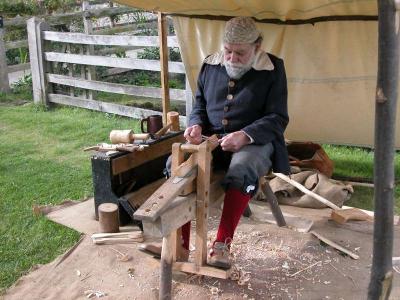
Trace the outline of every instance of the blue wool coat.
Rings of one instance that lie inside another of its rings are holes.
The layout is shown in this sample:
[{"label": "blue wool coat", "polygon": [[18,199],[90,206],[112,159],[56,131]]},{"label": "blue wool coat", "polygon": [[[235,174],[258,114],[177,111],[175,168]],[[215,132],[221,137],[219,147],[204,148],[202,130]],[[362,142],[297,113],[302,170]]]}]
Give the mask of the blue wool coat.
[{"label": "blue wool coat", "polygon": [[264,57],[269,61],[271,68],[267,69],[252,68],[238,80],[230,79],[223,64],[219,63],[210,63],[207,58],[202,66],[198,79],[198,88],[196,94],[196,100],[188,122],[190,126],[197,124],[201,126],[204,134],[224,134],[242,130],[254,140],[254,144],[263,145],[272,142],[274,149],[272,160],[273,171],[288,174],[290,170],[287,150],[283,135],[289,120],[287,108],[287,83],[284,65],[283,61],[275,56],[263,52]]}]

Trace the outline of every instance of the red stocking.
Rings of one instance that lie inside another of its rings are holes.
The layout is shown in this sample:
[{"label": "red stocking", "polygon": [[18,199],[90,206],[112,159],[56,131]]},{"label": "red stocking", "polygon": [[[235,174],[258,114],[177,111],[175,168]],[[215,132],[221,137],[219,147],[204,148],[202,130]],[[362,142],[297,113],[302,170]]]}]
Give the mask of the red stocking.
[{"label": "red stocking", "polygon": [[221,219],[218,230],[216,241],[219,242],[225,242],[227,238],[233,239],[234,232],[243,213],[248,204],[251,197],[249,194],[245,194],[241,191],[237,189],[231,188],[226,191],[224,200],[224,204]]},{"label": "red stocking", "polygon": [[185,224],[181,227],[182,231],[182,238],[183,242],[182,245],[185,249],[189,249],[190,233],[191,223],[189,220],[189,222]]}]

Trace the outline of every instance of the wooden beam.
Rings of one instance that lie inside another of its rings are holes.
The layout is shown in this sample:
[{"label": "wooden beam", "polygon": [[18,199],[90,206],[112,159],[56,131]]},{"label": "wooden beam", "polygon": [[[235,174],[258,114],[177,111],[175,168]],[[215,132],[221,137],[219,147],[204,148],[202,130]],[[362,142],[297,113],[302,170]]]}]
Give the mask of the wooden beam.
[{"label": "wooden beam", "polygon": [[207,276],[223,279],[228,279],[230,275],[230,270],[224,270],[209,266],[203,266],[197,267],[194,263],[184,262],[175,262],[173,265],[173,270],[184,272],[197,274]]},{"label": "wooden beam", "polygon": [[196,246],[195,261],[196,271],[200,271],[200,268],[206,264],[207,258],[207,234],[208,230],[207,226],[208,216],[209,200],[211,169],[211,143],[207,140],[200,144],[198,154],[198,165],[197,188],[197,198],[196,221]]},{"label": "wooden beam", "polygon": [[160,58],[161,80],[162,98],[163,116],[164,126],[167,122],[167,114],[170,109],[169,86],[169,82],[168,59],[168,48],[167,44],[168,26],[165,15],[160,12],[158,14],[158,29],[160,49]]},{"label": "wooden beam", "polygon": [[[160,66],[159,61],[155,60],[142,59],[124,58],[108,57],[102,56],[74,54],[70,54],[54,52],[45,52],[44,56],[47,61],[61,62],[88,65],[98,66],[113,67],[133,69],[137,69],[155,71],[160,71]],[[183,64],[179,62],[168,62],[168,70],[172,73],[183,73],[185,72]]]},{"label": "wooden beam", "polygon": [[138,220],[142,220],[155,221],[168,207],[175,198],[181,193],[183,189],[195,179],[197,175],[196,168],[192,168],[184,177],[172,177],[167,180],[161,187],[152,194],[149,198],[134,214],[134,218]]}]

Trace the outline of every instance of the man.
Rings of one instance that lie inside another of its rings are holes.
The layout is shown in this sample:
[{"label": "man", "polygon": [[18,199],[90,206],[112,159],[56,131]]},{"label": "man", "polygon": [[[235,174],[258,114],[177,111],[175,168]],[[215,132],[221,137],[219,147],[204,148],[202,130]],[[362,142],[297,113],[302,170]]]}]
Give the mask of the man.
[{"label": "man", "polygon": [[[261,50],[262,37],[251,17],[237,17],[228,21],[225,28],[222,51],[209,56],[205,59],[199,74],[195,105],[189,119],[189,127],[184,131],[184,136],[189,143],[200,144],[204,135],[218,134],[220,146],[213,152],[213,164],[225,165],[227,171],[222,183],[225,190],[224,206],[216,238],[211,248],[208,264],[223,268],[230,268],[229,251],[236,227],[251,197],[257,189],[258,179],[272,168],[278,172],[289,173],[288,157],[283,134],[288,123],[287,102],[287,86],[284,65],[282,60]],[[183,248],[189,251],[190,222],[182,227]]]}]

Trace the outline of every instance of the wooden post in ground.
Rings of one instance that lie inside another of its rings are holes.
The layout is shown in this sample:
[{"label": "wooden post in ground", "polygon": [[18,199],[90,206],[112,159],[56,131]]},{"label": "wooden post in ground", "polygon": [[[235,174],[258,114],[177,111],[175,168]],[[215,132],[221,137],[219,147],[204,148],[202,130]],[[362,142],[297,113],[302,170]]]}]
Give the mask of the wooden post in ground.
[{"label": "wooden post in ground", "polygon": [[165,237],[163,237],[162,248],[160,267],[161,267],[160,277],[160,281],[159,300],[168,300],[172,299],[172,272],[173,254],[172,252],[173,244],[175,241],[171,234],[170,234]]},{"label": "wooden post in ground", "polygon": [[[83,18],[84,30],[85,34],[93,34],[93,28],[91,19],[88,11],[90,7],[89,1],[83,1],[82,4]],[[86,66],[85,69],[85,78],[89,80],[96,80],[96,74],[95,67],[93,66]],[[94,55],[94,45],[86,45],[86,51],[85,51],[87,55]],[[89,99],[93,101],[93,97],[94,93],[92,90],[88,90],[86,94]]]},{"label": "wooden post in ground", "polygon": [[4,17],[0,16],[0,92],[9,92],[10,90],[9,82],[8,77],[8,70],[6,58],[6,51],[4,39],[4,33],[3,18]]},{"label": "wooden post in ground", "polygon": [[167,43],[168,25],[166,21],[166,16],[160,12],[158,14],[158,31],[160,43],[160,54],[161,72],[160,77],[161,75],[162,102],[163,114],[163,121],[165,126],[167,122],[167,113],[170,109],[169,85],[169,80],[168,75],[169,77],[168,64],[168,47]]},{"label": "wooden post in ground", "polygon": [[44,45],[42,37],[42,31],[48,27],[48,25],[42,21],[35,17],[33,17],[27,21],[28,40],[30,59],[32,77],[33,93],[34,102],[38,104],[40,103],[43,104],[48,105],[47,88],[47,83],[45,77],[45,63],[43,54],[44,50]]},{"label": "wooden post in ground", "polygon": [[398,21],[400,6],[397,1],[378,0],[378,73],[376,93],[375,126],[374,178],[374,192],[375,212],[373,255],[371,277],[368,292],[368,299],[388,299],[391,291],[393,276],[392,264],[393,242],[393,201],[395,181],[394,173],[395,133],[399,63],[399,25]]},{"label": "wooden post in ground", "polygon": [[206,265],[207,259],[207,234],[208,230],[207,226],[209,202],[209,193],[211,173],[211,158],[210,143],[207,141],[200,144],[198,154],[198,165],[197,188],[197,193],[196,226],[196,240],[195,267],[198,272],[202,266]]}]

